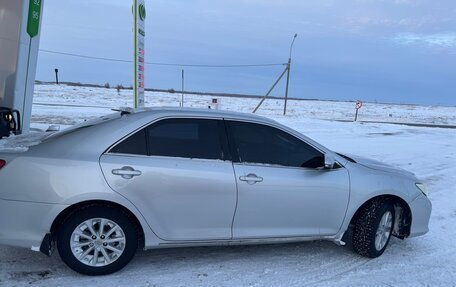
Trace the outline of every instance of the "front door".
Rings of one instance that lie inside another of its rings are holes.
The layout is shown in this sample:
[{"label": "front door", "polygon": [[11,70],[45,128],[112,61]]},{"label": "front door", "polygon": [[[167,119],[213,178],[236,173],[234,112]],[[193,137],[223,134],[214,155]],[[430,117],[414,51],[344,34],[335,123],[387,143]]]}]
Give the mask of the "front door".
[{"label": "front door", "polygon": [[163,240],[193,240],[228,239],[232,237],[231,228],[236,205],[236,184],[232,164],[224,150],[225,133],[220,132],[223,127],[223,121],[198,119],[165,119],[139,131],[117,145],[101,158],[100,162],[107,181],[111,188],[124,196],[134,204],[145,217],[154,232]]},{"label": "front door", "polygon": [[349,194],[349,178],[347,170],[342,167],[330,170],[323,169],[324,161],[323,153],[300,139],[276,127],[244,122],[228,121],[227,124],[230,135],[230,143],[234,154],[238,159],[234,166],[238,187],[238,204],[233,226],[233,239],[272,237],[292,237],[334,235],[338,232],[342,224],[348,204]]}]

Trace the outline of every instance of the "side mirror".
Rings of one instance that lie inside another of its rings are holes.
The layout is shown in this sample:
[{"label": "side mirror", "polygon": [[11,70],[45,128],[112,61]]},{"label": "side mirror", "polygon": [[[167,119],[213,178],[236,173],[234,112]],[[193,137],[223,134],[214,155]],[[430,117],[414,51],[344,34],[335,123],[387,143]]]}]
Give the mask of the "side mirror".
[{"label": "side mirror", "polygon": [[324,157],[324,168],[327,169],[333,169],[336,163],[335,157],[331,154],[325,154]]}]

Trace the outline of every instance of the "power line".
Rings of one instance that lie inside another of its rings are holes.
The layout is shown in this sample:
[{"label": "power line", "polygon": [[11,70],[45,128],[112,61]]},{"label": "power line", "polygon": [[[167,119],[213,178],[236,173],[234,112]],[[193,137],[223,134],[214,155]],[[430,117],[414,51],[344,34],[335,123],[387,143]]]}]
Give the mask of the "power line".
[{"label": "power line", "polygon": [[70,53],[60,52],[49,50],[43,49],[39,49],[40,52],[63,55],[75,57],[90,59],[117,62],[132,63],[133,61],[119,59],[107,58],[102,57],[98,57],[83,55],[76,54]]},{"label": "power line", "polygon": [[[219,64],[215,65],[205,64],[187,64],[173,63],[151,62],[145,62],[146,65],[164,66],[183,67],[211,68],[241,68],[256,67],[260,67],[283,66],[288,64],[286,63],[279,63],[257,64],[249,64],[227,65]],[[68,56],[88,59],[108,61],[115,62],[129,63],[133,63],[133,61],[129,60],[111,58],[99,57],[78,54],[62,52],[44,49],[41,49],[38,51],[48,53]]]},{"label": "power line", "polygon": [[186,67],[190,67],[211,68],[236,68],[257,67],[264,67],[277,66],[281,66],[286,65],[285,63],[261,64],[249,64],[229,65],[216,65],[196,64],[187,64],[167,63],[147,62],[144,63],[150,65],[167,66]]}]

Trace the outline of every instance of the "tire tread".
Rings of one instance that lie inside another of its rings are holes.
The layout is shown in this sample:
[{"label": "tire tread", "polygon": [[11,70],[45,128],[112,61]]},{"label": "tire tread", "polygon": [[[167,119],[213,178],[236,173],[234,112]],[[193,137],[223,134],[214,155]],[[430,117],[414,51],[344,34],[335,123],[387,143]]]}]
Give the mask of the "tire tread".
[{"label": "tire tread", "polygon": [[388,198],[378,198],[373,200],[368,204],[362,208],[359,215],[356,219],[354,223],[352,242],[353,250],[361,256],[372,258],[376,258],[382,254],[388,244],[389,240],[383,249],[379,251],[374,248],[375,236],[378,226],[378,222],[383,214],[384,213],[380,213],[384,207],[392,209],[394,219],[394,210],[388,200]]}]

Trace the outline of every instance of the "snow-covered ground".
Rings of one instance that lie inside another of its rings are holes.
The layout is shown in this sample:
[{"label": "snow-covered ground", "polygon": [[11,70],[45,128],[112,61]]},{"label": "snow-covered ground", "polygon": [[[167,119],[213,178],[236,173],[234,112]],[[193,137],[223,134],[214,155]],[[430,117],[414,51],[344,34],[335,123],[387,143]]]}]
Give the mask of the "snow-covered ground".
[{"label": "snow-covered ground", "polygon": [[[50,259],[41,254],[26,250],[0,246],[0,286],[105,286],[109,285],[124,286],[346,286],[455,286],[456,279],[456,129],[416,127],[401,125],[343,122],[332,120],[353,118],[354,103],[318,101],[290,101],[288,116],[282,116],[282,101],[268,99],[258,113],[283,123],[305,134],[332,149],[374,158],[412,171],[425,180],[429,187],[433,210],[430,225],[430,232],[424,236],[405,240],[393,239],[383,256],[372,260],[360,257],[346,249],[327,242],[310,242],[297,244],[227,247],[193,248],[145,251],[141,251],[127,267],[117,274],[96,278],[81,276],[68,269],[60,260],[57,253]],[[46,85],[37,85],[33,112],[33,127],[42,128],[49,124],[70,125],[92,117],[109,113],[111,108],[130,105],[131,91],[122,91],[120,95],[114,90]],[[456,125],[456,107],[435,107],[408,105],[368,104],[360,112],[360,119],[367,120]],[[222,109],[250,112],[258,104],[258,99],[222,98]],[[147,106],[177,106],[180,95],[174,94],[146,93]],[[186,96],[186,106],[207,107],[211,97]],[[40,105],[57,103],[68,105],[64,106]],[[92,107],[74,107],[69,105],[83,105]]]},{"label": "snow-covered ground", "polygon": [[[119,95],[115,89],[45,85],[36,85],[33,112],[33,121],[39,123],[46,123],[73,124],[83,119],[104,114],[115,108],[132,105],[132,90],[122,90]],[[372,121],[401,122],[456,125],[456,107],[382,104],[366,103],[359,112],[359,120]],[[288,101],[287,119],[307,118],[311,119],[354,120],[355,103],[351,102],[325,101],[309,100],[307,101]],[[222,97],[221,102],[222,108],[244,112],[252,112],[258,103],[259,99],[246,98]],[[152,93],[146,92],[146,106],[178,106],[181,96],[178,92],[174,94],[162,93]],[[283,108],[283,100],[269,99],[264,102],[263,106],[259,109],[258,114],[273,116],[280,115]],[[212,97],[208,96],[185,95],[185,106],[207,108]],[[62,106],[46,106],[41,104],[83,105],[88,107],[80,107],[64,108],[66,112],[62,113]]]}]

